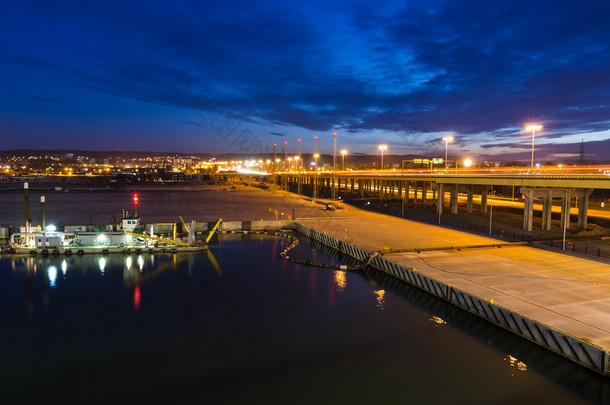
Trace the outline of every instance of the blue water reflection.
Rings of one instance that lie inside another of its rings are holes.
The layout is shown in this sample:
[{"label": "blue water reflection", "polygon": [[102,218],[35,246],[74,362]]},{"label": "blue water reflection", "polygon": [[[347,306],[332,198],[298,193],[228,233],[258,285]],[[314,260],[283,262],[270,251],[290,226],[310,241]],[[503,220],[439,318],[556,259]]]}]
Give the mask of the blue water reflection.
[{"label": "blue water reflection", "polygon": [[[566,403],[587,403],[603,400],[608,385],[588,372],[573,371],[571,364],[551,358],[562,370],[587,381],[597,394],[563,387],[529,365],[530,359],[548,357],[520,340],[503,347],[513,338],[410,287],[399,287],[373,272],[361,274],[299,266],[278,257],[287,243],[285,239],[252,235],[229,235],[206,253],[181,255],[126,255],[0,258],[0,299],[4,329],[0,339],[4,354],[0,368],[3,380],[2,403],[81,402],[129,402],[174,403],[212,400],[224,403],[399,402],[422,403]],[[291,254],[327,263],[338,260],[302,242]]]}]

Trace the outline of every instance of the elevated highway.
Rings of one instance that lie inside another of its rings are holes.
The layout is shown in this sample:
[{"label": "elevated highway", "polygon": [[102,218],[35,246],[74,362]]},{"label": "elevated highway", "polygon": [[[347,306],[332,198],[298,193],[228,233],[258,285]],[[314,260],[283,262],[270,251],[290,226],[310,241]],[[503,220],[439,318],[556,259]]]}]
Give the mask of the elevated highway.
[{"label": "elevated highway", "polygon": [[451,213],[458,213],[458,194],[466,197],[466,213],[472,213],[475,200],[484,214],[488,211],[488,196],[494,195],[494,190],[511,188],[513,197],[522,195],[524,212],[523,230],[532,231],[535,202],[540,202],[542,207],[542,228],[550,231],[554,200],[561,208],[561,227],[570,228],[569,213],[573,202],[577,205],[578,226],[584,229],[587,225],[589,198],[594,189],[610,189],[610,168],[606,166],[576,170],[545,169],[532,172],[509,169],[468,170],[460,169],[432,170],[350,171],[295,171],[275,173],[277,183],[286,188],[291,187],[299,193],[308,192],[316,199],[322,192],[334,198],[340,195],[354,197],[388,199],[401,199],[404,206],[434,204],[440,217],[447,205]]}]

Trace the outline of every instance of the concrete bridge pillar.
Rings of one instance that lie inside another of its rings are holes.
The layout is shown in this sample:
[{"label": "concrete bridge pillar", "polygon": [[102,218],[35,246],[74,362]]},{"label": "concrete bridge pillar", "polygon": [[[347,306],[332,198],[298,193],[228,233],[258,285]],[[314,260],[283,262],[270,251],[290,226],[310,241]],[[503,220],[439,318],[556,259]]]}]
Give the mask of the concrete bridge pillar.
[{"label": "concrete bridge pillar", "polygon": [[[569,216],[570,218],[571,196],[571,191],[569,190],[565,190],[565,194],[562,198],[561,213],[561,228],[564,228],[564,225],[568,230],[570,226]],[[567,219],[566,217],[567,214]]]},{"label": "concrete bridge pillar", "polygon": [[457,184],[451,189],[450,196],[450,205],[451,213],[453,214],[457,214],[458,212],[458,186]]},{"label": "concrete bridge pillar", "polygon": [[541,227],[544,230],[551,230],[552,206],[552,190],[550,189],[545,190],[546,194],[543,198],[542,224]]},{"label": "concrete bridge pillar", "polygon": [[444,202],[444,185],[442,184],[437,183],[436,187],[437,193],[437,212],[440,216],[443,212]]},{"label": "concrete bridge pillar", "polygon": [[432,193],[433,191],[433,196],[432,201],[433,199],[433,204],[437,204],[437,187],[436,183],[431,183]]},{"label": "concrete bridge pillar", "polygon": [[425,180],[422,184],[422,194],[421,198],[422,204],[421,204],[424,209],[426,206],[427,200],[427,196],[428,182],[425,182]]},{"label": "concrete bridge pillar", "polygon": [[480,209],[481,213],[486,214],[487,212],[487,205],[488,207],[487,201],[488,193],[490,189],[490,187],[488,186],[484,186],[482,191],[481,194],[481,207]]},{"label": "concrete bridge pillar", "polygon": [[468,185],[467,192],[467,212],[468,214],[472,214],[473,208],[473,185]]},{"label": "concrete bridge pillar", "polygon": [[578,189],[579,196],[578,205],[578,227],[582,228],[586,228],[587,224],[589,198],[594,189]]},{"label": "concrete bridge pillar", "polygon": [[527,231],[532,231],[533,223],[533,211],[534,197],[535,187],[521,187],[521,192],[525,198],[524,205],[524,218],[523,229]]},{"label": "concrete bridge pillar", "polygon": [[415,181],[413,183],[413,192],[414,190],[413,203],[414,207],[418,206],[417,205],[418,199],[418,194],[417,196],[418,190],[418,183],[419,182]]}]

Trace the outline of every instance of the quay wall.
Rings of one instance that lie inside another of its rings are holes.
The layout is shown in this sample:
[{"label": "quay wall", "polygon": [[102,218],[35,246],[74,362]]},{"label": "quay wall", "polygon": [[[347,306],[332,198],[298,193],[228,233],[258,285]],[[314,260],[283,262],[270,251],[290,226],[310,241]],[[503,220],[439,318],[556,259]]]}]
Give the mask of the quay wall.
[{"label": "quay wall", "polygon": [[[386,259],[381,254],[372,259],[370,265],[376,269],[423,290],[501,327],[579,364],[606,376],[610,376],[610,353],[602,348],[575,337],[504,307],[417,272],[414,268],[405,267]],[[362,261],[366,259],[370,253],[349,243],[340,240],[296,222],[289,226],[297,232],[320,242],[340,252]]]}]

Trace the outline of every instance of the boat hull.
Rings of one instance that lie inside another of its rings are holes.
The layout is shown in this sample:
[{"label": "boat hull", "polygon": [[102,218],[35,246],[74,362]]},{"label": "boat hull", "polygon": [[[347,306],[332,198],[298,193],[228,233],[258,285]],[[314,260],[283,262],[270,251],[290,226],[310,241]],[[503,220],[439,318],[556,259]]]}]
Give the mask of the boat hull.
[{"label": "boat hull", "polygon": [[19,247],[12,249],[11,253],[15,254],[30,255],[69,255],[100,254],[145,254],[168,253],[197,252],[205,251],[209,248],[204,245],[200,246],[177,246],[137,247],[77,247],[55,248],[50,249],[44,248]]}]

